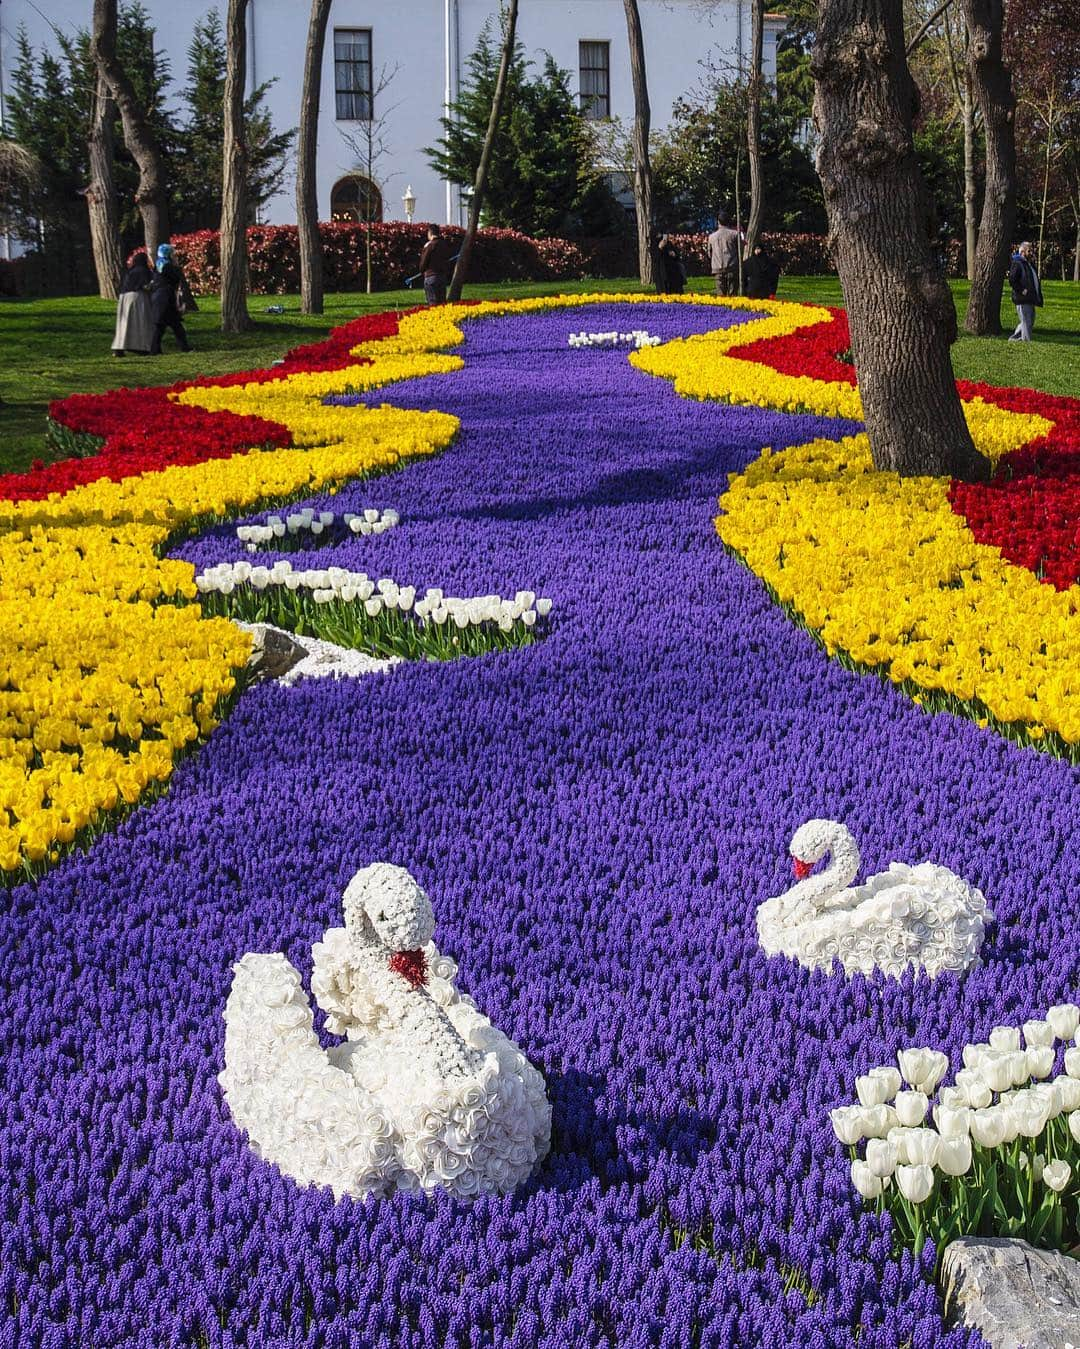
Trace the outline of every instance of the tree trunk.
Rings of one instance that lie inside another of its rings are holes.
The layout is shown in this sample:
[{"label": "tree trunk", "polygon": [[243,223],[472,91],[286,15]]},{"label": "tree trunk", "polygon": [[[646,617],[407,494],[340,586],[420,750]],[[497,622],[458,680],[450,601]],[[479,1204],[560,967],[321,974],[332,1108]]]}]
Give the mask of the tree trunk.
[{"label": "tree trunk", "polygon": [[162,161],[152,130],[132,84],[116,54],[117,0],[94,0],[91,42],[91,51],[100,78],[105,80],[120,113],[125,143],[139,170],[136,201],[143,223],[145,245],[152,260],[159,244],[169,239],[169,223],[166,186]]},{"label": "tree trunk", "polygon": [[762,69],[763,59],[763,37],[765,0],[752,0],[752,18],[751,65],[748,89],[747,139],[751,197],[745,242],[745,256],[751,256],[760,236],[764,212],[764,185],[761,158],[761,102],[764,82]]},{"label": "tree trunk", "polygon": [[302,98],[297,146],[296,201],[300,265],[301,311],[305,314],[321,314],[323,310],[323,256],[318,224],[318,203],[316,179],[317,147],[323,53],[332,0],[312,0],[304,68]]},{"label": "tree trunk", "polygon": [[460,299],[471,253],[477,232],[495,140],[502,111],[511,63],[513,59],[518,11],[518,0],[510,0],[509,4],[499,69],[479,164],[477,170],[467,226],[447,296],[449,301],[456,302]]},{"label": "tree trunk", "polygon": [[975,158],[975,112],[974,95],[970,69],[965,70],[962,97],[963,134],[964,142],[964,196],[966,269],[969,282],[974,281],[977,244],[977,188]]},{"label": "tree trunk", "polygon": [[220,234],[221,301],[221,324],[223,333],[241,332],[252,327],[247,307],[247,154],[244,119],[244,97],[246,73],[246,12],[248,0],[229,0],[225,32],[227,61],[224,97],[223,189]]},{"label": "tree trunk", "polygon": [[117,298],[123,262],[119,233],[119,216],[113,174],[114,149],[113,140],[113,127],[116,111],[107,83],[99,73],[97,78],[88,148],[90,180],[86,195],[94,261],[100,297],[111,299]]},{"label": "tree trunk", "polygon": [[964,323],[967,331],[978,336],[1000,334],[1000,306],[1015,221],[1016,200],[1015,105],[1010,75],[1002,59],[1003,0],[962,0],[968,35],[968,61],[976,99],[983,122],[986,156],[984,195],[971,289]]},{"label": "tree trunk", "polygon": [[963,415],[948,352],[956,333],[956,316],[951,294],[934,256],[929,235],[931,204],[913,151],[912,123],[918,95],[905,61],[901,0],[822,0],[811,67],[815,82],[814,117],[819,137],[818,162],[830,227],[829,247],[837,263],[848,313],[853,354],[875,468],[903,475],[987,477],[989,464],[975,449]]},{"label": "tree trunk", "polygon": [[648,94],[644,46],[637,0],[624,0],[627,25],[635,109],[633,140],[635,210],[637,219],[639,270],[641,283],[646,286],[656,286],[660,275],[657,241],[653,232],[652,180],[649,153],[649,140],[651,113]]},{"label": "tree trunk", "polygon": [[1044,179],[1042,191],[1038,240],[1038,263],[1041,270],[1043,266],[1043,250],[1050,175],[1052,156],[1053,134],[1055,119],[1055,85],[1052,79],[1048,99],[1046,122],[1046,141],[1044,163]]}]

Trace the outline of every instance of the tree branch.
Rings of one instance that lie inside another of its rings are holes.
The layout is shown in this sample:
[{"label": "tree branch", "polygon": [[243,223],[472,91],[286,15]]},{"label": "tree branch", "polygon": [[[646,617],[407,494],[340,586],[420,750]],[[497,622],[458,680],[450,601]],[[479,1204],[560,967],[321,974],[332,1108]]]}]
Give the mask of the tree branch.
[{"label": "tree branch", "polygon": [[905,55],[910,56],[923,40],[934,25],[951,6],[952,0],[943,0],[936,10],[930,15],[907,45]]}]

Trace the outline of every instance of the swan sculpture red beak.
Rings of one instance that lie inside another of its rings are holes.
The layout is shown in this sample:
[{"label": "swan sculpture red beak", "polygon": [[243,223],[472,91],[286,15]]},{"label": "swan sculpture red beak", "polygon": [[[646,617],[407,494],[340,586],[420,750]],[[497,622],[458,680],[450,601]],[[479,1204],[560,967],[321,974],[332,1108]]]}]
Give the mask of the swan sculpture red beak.
[{"label": "swan sculpture red beak", "polygon": [[798,880],[804,879],[811,873],[814,864],[794,856],[793,861],[793,868],[795,876]]},{"label": "swan sculpture red beak", "polygon": [[414,989],[425,985],[427,981],[427,968],[425,955],[423,950],[418,948],[410,951],[396,951],[390,956],[389,963],[390,969],[404,978]]}]

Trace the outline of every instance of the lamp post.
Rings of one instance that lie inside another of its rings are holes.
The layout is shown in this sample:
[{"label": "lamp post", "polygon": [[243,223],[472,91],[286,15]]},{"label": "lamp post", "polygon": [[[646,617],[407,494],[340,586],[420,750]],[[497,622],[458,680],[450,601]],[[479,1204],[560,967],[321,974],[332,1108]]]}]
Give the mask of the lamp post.
[{"label": "lamp post", "polygon": [[412,224],[416,203],[416,198],[412,190],[411,185],[408,185],[404,194],[402,200],[407,222]]},{"label": "lamp post", "polygon": [[467,224],[475,189],[473,184],[468,184],[461,188],[460,196],[461,202],[461,207],[465,218],[463,223]]}]

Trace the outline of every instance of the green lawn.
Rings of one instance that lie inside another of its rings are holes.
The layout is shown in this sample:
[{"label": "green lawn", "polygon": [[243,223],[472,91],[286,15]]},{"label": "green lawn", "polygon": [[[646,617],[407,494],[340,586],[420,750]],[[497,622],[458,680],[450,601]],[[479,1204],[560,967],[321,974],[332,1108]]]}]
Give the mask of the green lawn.
[{"label": "green lawn", "polygon": [[[115,305],[99,299],[0,300],[0,399],[0,472],[26,468],[32,459],[50,457],[42,436],[48,403],[69,393],[99,391],[118,386],[172,383],[176,380],[264,366],[296,344],[317,339],[331,328],[361,313],[414,305],[421,297],[416,291],[400,290],[371,295],[351,293],[329,295],[322,317],[302,317],[297,297],[251,297],[250,309],[257,326],[242,336],[226,337],[218,329],[218,303],[212,296],[201,300],[199,313],[189,316],[188,330],[196,350],[188,356],[175,351],[167,334],[165,355],[159,358],[130,356],[118,361],[109,352]],[[962,338],[953,350],[957,376],[1080,396],[1080,285],[1046,282],[1047,304],[1038,316],[1035,343],[1022,345],[998,339]],[[465,288],[466,299],[638,289],[636,279],[598,282],[514,284]],[[840,304],[840,285],[835,277],[790,277],[781,282],[780,298]],[[961,314],[968,283],[955,282],[953,288]],[[708,278],[692,280],[690,290],[705,292],[712,288]],[[278,302],[286,307],[283,315],[268,315],[265,308]],[[1016,311],[1003,305],[1003,321],[1013,326]]]}]

